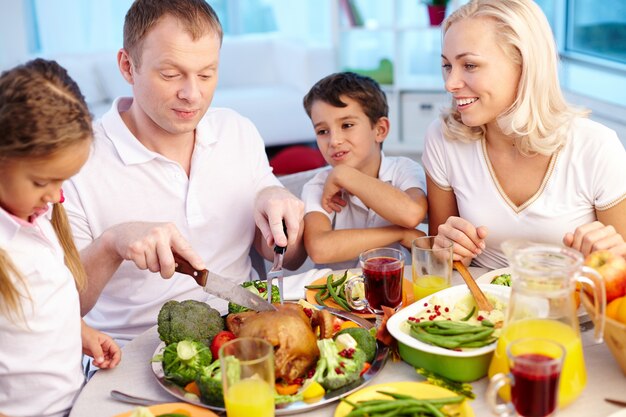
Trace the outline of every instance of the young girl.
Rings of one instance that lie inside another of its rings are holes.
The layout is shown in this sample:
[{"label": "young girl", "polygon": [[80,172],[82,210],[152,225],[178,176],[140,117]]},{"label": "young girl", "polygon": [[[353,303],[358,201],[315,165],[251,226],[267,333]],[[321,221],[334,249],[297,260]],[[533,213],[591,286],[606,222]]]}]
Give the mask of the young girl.
[{"label": "young girl", "polygon": [[[81,364],[81,351],[95,358],[93,363],[102,368],[112,368],[118,364],[122,353],[110,337],[87,326],[81,321],[78,292],[85,286],[85,274],[72,239],[67,217],[62,206],[62,182],[77,173],[88,157],[92,140],[91,117],[78,86],[56,62],[36,59],[0,75],[0,203],[0,414],[11,416],[63,416],[67,414],[84,382]],[[52,202],[53,209],[50,217],[48,209]]]}]

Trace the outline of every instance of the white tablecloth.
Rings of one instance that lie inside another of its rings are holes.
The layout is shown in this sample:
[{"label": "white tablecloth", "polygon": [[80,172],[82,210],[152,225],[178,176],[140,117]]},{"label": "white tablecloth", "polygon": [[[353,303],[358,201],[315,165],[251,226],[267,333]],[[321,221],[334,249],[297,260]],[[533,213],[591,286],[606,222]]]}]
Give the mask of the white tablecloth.
[{"label": "white tablecloth", "polygon": [[[158,383],[151,369],[150,361],[160,341],[155,326],[138,337],[124,347],[122,361],[118,367],[112,370],[100,371],[88,382],[79,396],[69,417],[109,417],[133,409],[132,405],[122,403],[112,399],[109,393],[113,389],[141,397],[149,398],[162,402],[178,402],[179,400],[164,390]],[[620,409],[602,400],[607,397],[626,400],[626,379],[605,344],[596,344],[593,340],[593,331],[586,331],[582,333],[586,366],[588,377],[587,385],[581,396],[568,407],[559,412],[558,417],[604,417]],[[376,384],[394,381],[419,381],[423,380],[410,365],[403,362],[393,362],[389,360],[383,369],[369,384]],[[487,377],[472,384],[477,397],[471,404],[476,416],[481,417],[491,415],[484,401]],[[315,417],[333,416],[336,402],[300,415]],[[471,271],[476,278],[482,271],[471,267]],[[461,283],[460,278],[456,274],[452,284]]]}]

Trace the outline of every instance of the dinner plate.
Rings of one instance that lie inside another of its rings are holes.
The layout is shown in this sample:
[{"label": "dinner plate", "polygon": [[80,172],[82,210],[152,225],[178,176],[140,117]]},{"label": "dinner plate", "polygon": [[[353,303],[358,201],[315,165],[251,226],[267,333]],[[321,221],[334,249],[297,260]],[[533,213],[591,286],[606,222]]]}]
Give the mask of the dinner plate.
[{"label": "dinner plate", "polygon": [[623,410],[619,410],[613,413],[606,417],[626,417],[626,409],[621,409]]},{"label": "dinner plate", "polygon": [[490,284],[492,280],[496,277],[500,275],[507,274],[511,274],[513,270],[509,267],[505,267],[505,268],[496,269],[488,272],[482,275],[475,280],[477,283],[486,284]]},{"label": "dinner plate", "polygon": [[[185,403],[178,402],[176,403],[170,403],[160,404],[148,407],[152,414],[157,415],[168,413],[180,412],[181,411],[188,412],[191,417],[219,417],[213,411],[193,405]],[[130,417],[135,409],[130,410],[130,411],[114,416],[115,417]]]},{"label": "dinner plate", "polygon": [[[414,300],[411,281],[405,279],[403,282],[403,305],[406,306],[412,303]],[[336,280],[342,277],[345,271],[344,269],[340,271],[334,271],[308,284],[309,285],[325,285],[327,281],[327,277],[332,274],[334,275],[334,279]],[[307,289],[305,295],[307,301],[314,305],[319,305],[315,297],[316,293],[321,290]],[[376,318],[375,314],[369,312],[365,313],[361,313],[357,311],[351,311],[350,313],[362,318],[371,319]],[[331,297],[323,302],[329,307],[343,311],[338,304],[333,301]],[[361,268],[348,269],[349,274],[357,275],[361,274]]]},{"label": "dinner plate", "polygon": [[[421,382],[406,381],[408,382],[392,382],[374,385],[369,386],[350,395],[346,399],[352,403],[381,398],[391,398],[377,391],[384,391],[407,395],[422,399],[430,399],[457,396],[457,394],[444,388]],[[466,400],[456,407],[456,409],[454,415],[460,417],[474,417],[474,412]],[[335,410],[334,417],[343,417],[349,413],[353,407],[345,402],[341,402]]]},{"label": "dinner plate", "polygon": [[[381,371],[387,359],[389,349],[378,341],[375,357],[371,364],[371,366],[362,376],[359,380],[353,383],[336,390],[326,392],[324,396],[320,401],[313,403],[307,403],[303,401],[299,401],[291,403],[282,404],[277,407],[275,413],[277,415],[285,415],[301,413],[326,405],[354,392],[360,389],[367,384]],[[190,404],[218,411],[225,411],[223,407],[218,407],[205,404],[200,401],[191,398],[185,397],[185,392],[183,388],[165,379],[161,361],[151,363],[153,372],[160,386],[169,393],[179,399]],[[374,324],[363,318],[347,312],[335,309],[320,307],[327,310],[332,314],[345,320],[349,320],[368,330],[375,326]],[[161,354],[166,345],[162,341],[157,347],[153,356]]]}]

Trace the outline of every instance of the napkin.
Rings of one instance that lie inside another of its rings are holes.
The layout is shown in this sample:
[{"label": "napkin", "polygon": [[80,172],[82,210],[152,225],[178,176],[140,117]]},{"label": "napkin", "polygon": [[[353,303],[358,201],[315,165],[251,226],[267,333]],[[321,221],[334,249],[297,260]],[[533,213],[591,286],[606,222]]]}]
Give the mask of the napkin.
[{"label": "napkin", "polygon": [[314,269],[298,274],[284,277],[283,283],[284,299],[287,300],[294,300],[305,299],[305,290],[304,286],[309,284],[315,280],[324,277],[333,271],[329,268],[321,269]]}]

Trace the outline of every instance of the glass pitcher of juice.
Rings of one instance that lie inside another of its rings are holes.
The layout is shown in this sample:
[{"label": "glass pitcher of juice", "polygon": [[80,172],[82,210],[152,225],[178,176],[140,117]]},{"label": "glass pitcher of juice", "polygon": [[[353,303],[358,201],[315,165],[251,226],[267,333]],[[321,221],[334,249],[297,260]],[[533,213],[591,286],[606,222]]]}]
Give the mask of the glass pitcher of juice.
[{"label": "glass pitcher of juice", "polygon": [[[579,326],[574,298],[575,285],[577,281],[587,284],[593,289],[597,317],[601,317],[595,329],[595,339],[601,343],[604,324],[605,292],[601,276],[592,269],[583,265],[583,256],[577,251],[560,246],[516,241],[508,241],[503,244],[503,248],[512,269],[512,289],[504,326],[488,371],[489,378],[498,373],[509,373],[505,348],[510,342],[521,338],[538,337],[555,340],[565,347],[566,355],[562,370],[558,398],[559,407],[565,407],[578,397],[586,384],[586,375]],[[499,393],[508,401],[510,391],[503,389]]]}]

